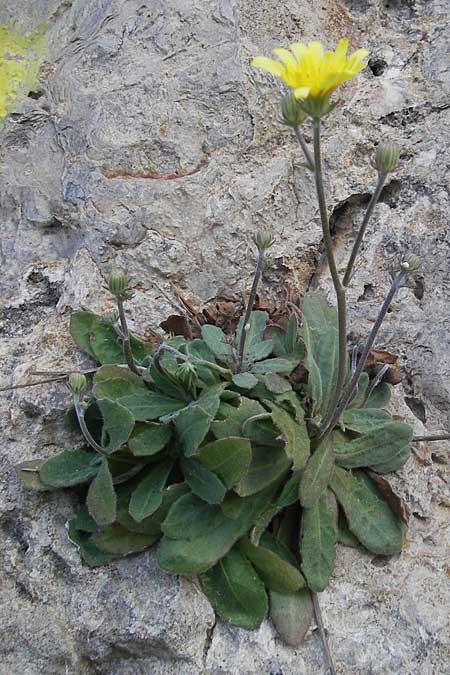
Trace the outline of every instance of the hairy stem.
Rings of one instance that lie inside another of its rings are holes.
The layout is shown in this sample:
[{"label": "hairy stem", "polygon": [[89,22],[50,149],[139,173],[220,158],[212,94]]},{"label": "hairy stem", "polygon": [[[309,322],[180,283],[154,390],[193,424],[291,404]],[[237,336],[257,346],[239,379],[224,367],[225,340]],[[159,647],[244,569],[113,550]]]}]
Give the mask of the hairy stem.
[{"label": "hairy stem", "polygon": [[122,337],[122,343],[125,360],[130,370],[135,374],[141,376],[141,371],[136,364],[131,349],[130,340],[130,336],[126,319],[122,297],[117,297],[117,301]]},{"label": "hairy stem", "polygon": [[326,663],[328,675],[336,675],[336,671],[334,665],[323,622],[317,593],[311,592],[315,616],[317,625],[325,654],[326,659]]},{"label": "hairy stem", "polygon": [[243,362],[246,338],[249,327],[249,322],[251,313],[256,297],[258,285],[262,275],[264,263],[264,255],[265,251],[264,248],[258,248],[258,258],[253,280],[252,286],[245,313],[242,328],[239,345],[238,360],[238,372],[241,372]]},{"label": "hairy stem", "polygon": [[84,416],[84,412],[81,403],[80,398],[77,394],[73,396],[73,401],[79,425],[85,439],[92,449],[104,456],[108,456],[108,454],[103,447],[98,444],[94,439],[90,433],[87,427]]},{"label": "hairy stem", "polygon": [[448,433],[444,433],[442,434],[433,435],[417,436],[413,437],[412,441],[415,442],[419,442],[424,441],[429,442],[446,440],[450,440],[450,434]]},{"label": "hairy stem", "polygon": [[369,222],[380,196],[388,174],[379,174],[377,184],[371,198],[365,214],[351,253],[343,279],[343,286],[346,287],[349,285],[351,278],[354,264],[357,256],[365,233]]},{"label": "hairy stem", "polygon": [[324,244],[331,276],[337,299],[339,347],[338,370],[336,385],[323,426],[327,426],[329,421],[333,415],[342,393],[345,379],[347,358],[346,302],[345,290],[341,283],[335,262],[324,191],[322,168],[320,136],[320,119],[315,119],[314,124],[314,154],[316,190],[321,220]]},{"label": "hairy stem", "polygon": [[304,139],[299,126],[294,128],[294,129],[297,140],[302,150],[305,157],[308,167],[312,172],[315,169],[314,164],[314,160]]},{"label": "hairy stem", "polygon": [[383,321],[395,295],[405,279],[404,273],[400,272],[394,279],[382,305],[375,322],[364,346],[364,348],[357,366],[347,387],[336,409],[327,426],[324,430],[325,435],[327,431],[331,431],[339,419],[345,409],[358,385],[359,379],[364,369],[369,354]]}]

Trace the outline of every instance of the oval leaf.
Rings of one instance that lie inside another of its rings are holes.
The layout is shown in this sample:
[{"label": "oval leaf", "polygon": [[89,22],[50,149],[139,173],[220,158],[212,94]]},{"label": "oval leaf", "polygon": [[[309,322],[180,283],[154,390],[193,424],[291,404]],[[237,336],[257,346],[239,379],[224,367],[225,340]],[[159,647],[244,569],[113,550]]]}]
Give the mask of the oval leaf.
[{"label": "oval leaf", "polygon": [[235,547],[210,570],[200,576],[199,580],[203,591],[209,600],[217,615],[222,619],[236,626],[250,630],[255,629],[261,624],[267,612],[268,605],[266,591],[263,583],[248,560],[240,554]]},{"label": "oval leaf", "polygon": [[305,423],[299,425],[284,409],[269,401],[264,401],[271,409],[273,422],[280,431],[285,441],[285,451],[287,455],[293,462],[293,471],[303,469],[310,455],[310,442]]},{"label": "oval leaf", "polygon": [[315,451],[309,460],[302,474],[299,489],[299,496],[301,504],[305,507],[310,507],[317,501],[327,488],[334,464],[334,456],[331,438],[327,437],[319,446]]},{"label": "oval leaf", "polygon": [[233,487],[241,478],[248,471],[252,457],[252,451],[250,442],[247,438],[230,437],[229,438],[219,439],[201,447],[198,451],[197,456],[204,465],[218,476],[228,488]]},{"label": "oval leaf", "polygon": [[246,536],[239,541],[239,551],[248,558],[267,587],[268,588],[283,593],[296,591],[306,584],[299,570],[274,552],[263,546],[257,546],[251,543]]},{"label": "oval leaf", "polygon": [[44,462],[39,471],[39,477],[44,484],[55,488],[69,487],[75,485],[84,483],[88,481],[96,475],[99,469],[100,457],[96,453],[78,450],[76,451],[64,451]]},{"label": "oval leaf", "polygon": [[194,494],[198,496],[209,504],[218,504],[223,501],[226,491],[226,487],[216,474],[212,472],[196,459],[188,459],[186,458],[182,460],[182,468],[185,480],[188,484]]},{"label": "oval leaf", "polygon": [[108,465],[108,460],[104,457],[97,475],[90,485],[87,496],[86,503],[89,513],[98,525],[102,527],[112,524],[116,518],[117,498],[114,489],[112,477]]},{"label": "oval leaf", "polygon": [[150,547],[159,539],[159,535],[150,535],[139,533],[129,531],[120,524],[114,524],[93,535],[92,539],[95,545],[102,551],[116,555],[125,555],[142,551]]},{"label": "oval leaf", "polygon": [[292,462],[287,456],[283,449],[273,447],[257,446],[252,446],[252,459],[248,471],[234,488],[238,495],[243,497],[255,494],[275,481],[288,471]]},{"label": "oval leaf", "polygon": [[317,593],[322,591],[327,587],[333,572],[335,556],[335,548],[337,533],[334,524],[334,512],[329,507],[328,500],[330,496],[325,493],[312,507],[303,509],[302,520],[302,535],[300,551],[302,559],[302,570],[305,575],[311,590]]},{"label": "oval leaf", "polygon": [[412,429],[409,425],[399,422],[390,422],[381,427],[376,428],[344,445],[340,446],[336,452],[336,463],[346,468],[354,468],[368,466],[368,465],[375,466],[380,463],[388,462],[391,459],[411,441],[412,437]]},{"label": "oval leaf", "polygon": [[270,601],[270,618],[282,640],[291,647],[296,648],[301,645],[311,624],[313,616],[313,605],[309,589],[304,588],[290,594],[282,594],[275,591],[270,591],[269,595]]},{"label": "oval leaf", "polygon": [[166,446],[171,437],[171,429],[168,425],[164,425],[153,423],[142,424],[142,423],[135,426],[129,438],[128,443],[130,450],[134,456],[150,456],[156,454]]},{"label": "oval leaf", "polygon": [[129,410],[118,402],[107,399],[99,399],[97,403],[103,417],[102,438],[102,446],[106,452],[111,453],[118,449],[127,442],[135,423],[134,417]]},{"label": "oval leaf", "polygon": [[391,555],[402,551],[405,527],[394,514],[380,492],[370,478],[361,471],[355,471],[351,473],[336,466],[330,485],[345,513],[350,529],[366,548],[373,553],[384,555]]},{"label": "oval leaf", "polygon": [[162,492],[173,465],[173,461],[169,460],[153,466],[145,478],[141,480],[131,496],[129,508],[129,512],[132,518],[138,523],[155,512],[162,503]]}]

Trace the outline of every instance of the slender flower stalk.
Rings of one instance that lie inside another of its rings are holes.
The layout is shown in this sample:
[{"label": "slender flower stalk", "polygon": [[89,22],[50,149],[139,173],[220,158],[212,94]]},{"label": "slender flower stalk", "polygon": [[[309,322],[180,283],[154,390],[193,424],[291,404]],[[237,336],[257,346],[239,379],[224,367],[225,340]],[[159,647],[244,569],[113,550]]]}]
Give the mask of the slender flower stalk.
[{"label": "slender flower stalk", "polygon": [[356,239],[354,243],[353,247],[343,280],[343,286],[346,287],[349,285],[351,278],[354,264],[369,222],[375,207],[378,202],[388,174],[379,174],[376,186],[369,203]]},{"label": "slender flower stalk", "polygon": [[406,279],[406,274],[402,271],[395,277],[387,294],[374,324],[365,344],[361,357],[346,390],[326,425],[323,428],[323,436],[330,432],[339,420],[351,398],[357,386],[373,344],[388,310],[397,292]]},{"label": "slender flower stalk", "polygon": [[417,436],[413,437],[412,441],[415,442],[420,442],[424,441],[429,442],[446,440],[450,440],[450,434],[448,433],[444,433],[442,434],[433,435]]},{"label": "slender flower stalk", "polygon": [[130,336],[127,323],[124,309],[123,300],[119,295],[117,298],[117,303],[121,328],[122,345],[125,359],[130,370],[135,374],[140,376],[142,371],[136,364],[132,353],[130,341]]},{"label": "slender flower stalk", "polygon": [[323,622],[318,596],[315,592],[311,592],[312,599],[316,621],[323,648],[325,653],[327,669],[327,675],[336,675],[336,672],[326,634],[325,628]]},{"label": "slender flower stalk", "polygon": [[316,189],[321,220],[324,244],[331,276],[337,299],[339,345],[338,350],[338,371],[336,385],[323,426],[327,426],[333,414],[337,404],[341,396],[345,380],[347,359],[346,301],[345,289],[341,283],[335,260],[324,191],[322,168],[320,136],[320,119],[314,119],[313,123],[314,133],[314,156]]},{"label": "slender flower stalk", "polygon": [[310,170],[314,172],[315,167],[314,164],[314,160],[311,154],[302,134],[299,126],[296,126],[294,129],[297,140],[301,148],[306,160],[307,165]]},{"label": "slender flower stalk", "polygon": [[103,456],[108,456],[108,454],[103,447],[98,444],[94,439],[90,433],[88,429],[85,421],[83,408],[82,408],[80,396],[77,394],[73,394],[73,401],[75,410],[79,424],[81,430],[85,439],[90,446],[92,448],[97,452]]},{"label": "slender flower stalk", "polygon": [[246,309],[243,322],[239,345],[237,372],[241,372],[243,363],[245,343],[249,326],[250,315],[256,298],[257,290],[262,274],[264,265],[265,247],[261,246],[258,246],[258,257],[251,290]]}]

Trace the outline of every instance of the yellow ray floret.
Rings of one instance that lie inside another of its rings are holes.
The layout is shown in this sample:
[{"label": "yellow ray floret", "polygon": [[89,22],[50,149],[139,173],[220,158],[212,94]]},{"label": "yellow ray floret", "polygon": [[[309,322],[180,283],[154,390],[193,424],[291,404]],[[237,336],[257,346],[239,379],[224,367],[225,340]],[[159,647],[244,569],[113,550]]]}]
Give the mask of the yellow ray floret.
[{"label": "yellow ray floret", "polygon": [[347,57],[348,39],[341,39],[334,51],[324,51],[322,44],[316,41],[306,44],[300,43],[294,43],[290,45],[289,49],[279,48],[272,50],[279,60],[258,56],[252,59],[251,65],[264,70],[279,77],[293,90],[295,97],[299,99],[314,98],[321,98],[328,95],[337,87],[344,82],[356,76],[365,66],[365,60],[369,53],[367,49],[360,49],[354,52],[351,56]]}]

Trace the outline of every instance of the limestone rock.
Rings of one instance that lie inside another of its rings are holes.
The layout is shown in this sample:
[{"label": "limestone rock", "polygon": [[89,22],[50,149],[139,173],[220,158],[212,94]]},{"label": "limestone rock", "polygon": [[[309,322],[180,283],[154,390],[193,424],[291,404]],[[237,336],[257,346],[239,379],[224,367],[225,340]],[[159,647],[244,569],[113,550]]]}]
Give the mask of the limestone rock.
[{"label": "limestone rock", "polygon": [[[55,370],[89,363],[73,346],[67,328],[71,310],[82,306],[103,312],[112,306],[102,282],[111,267],[126,268],[138,290],[130,306],[133,328],[147,335],[172,311],[169,300],[176,286],[201,303],[217,298],[239,298],[249,281],[253,263],[251,236],[257,226],[272,225],[278,237],[274,249],[275,267],[302,292],[312,284],[333,296],[321,254],[321,235],[311,176],[304,168],[294,137],[278,123],[279,84],[249,66],[249,57],[294,40],[321,39],[331,45],[344,34],[371,50],[369,68],[340,92],[345,103],[327,119],[324,140],[327,194],[340,269],[345,265],[354,232],[377,176],[369,161],[379,139],[395,140],[402,148],[401,168],[388,182],[368,233],[349,294],[352,340],[363,340],[389,287],[388,263],[406,249],[421,257],[423,279],[414,290],[399,293],[377,343],[397,356],[403,380],[397,387],[393,411],[412,422],[417,432],[450,429],[449,141],[450,123],[449,9],[447,0],[287,0],[169,0],[2,0],[0,23],[15,20],[24,31],[46,25],[47,47],[41,91],[21,103],[0,130],[1,259],[0,386],[25,382],[30,370]],[[253,634],[214,622],[212,609],[193,581],[171,577],[157,569],[154,553],[145,553],[92,571],[82,566],[63,526],[78,505],[77,493],[25,493],[14,475],[13,464],[81,444],[62,427],[67,394],[62,384],[16,390],[0,397],[1,450],[0,524],[3,534],[1,554],[1,673],[7,675],[311,675],[324,671],[322,651],[315,630],[297,652],[281,644],[267,621]],[[347,675],[439,675],[449,671],[448,507],[448,444],[421,445],[394,483],[412,512],[407,546],[399,558],[387,560],[340,547],[333,582],[320,599],[339,673]],[[273,293],[273,276],[269,273],[266,290]]]}]

